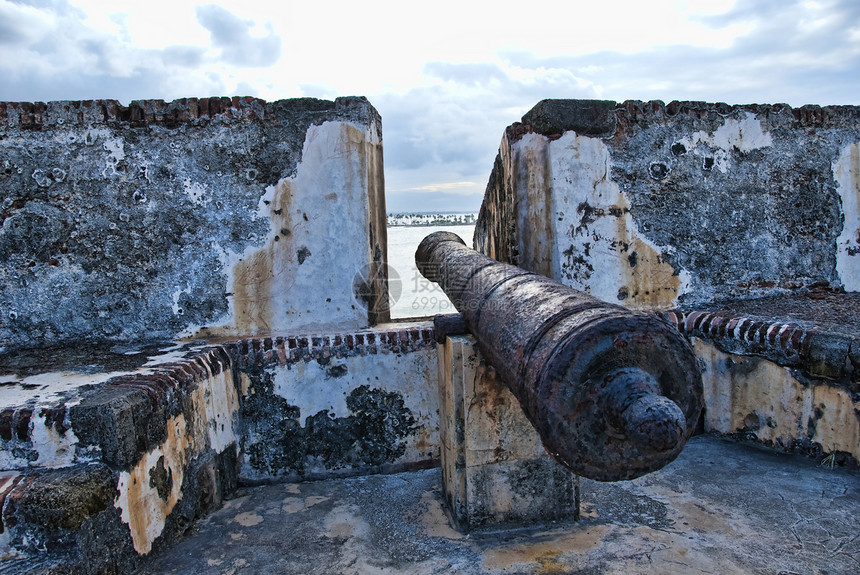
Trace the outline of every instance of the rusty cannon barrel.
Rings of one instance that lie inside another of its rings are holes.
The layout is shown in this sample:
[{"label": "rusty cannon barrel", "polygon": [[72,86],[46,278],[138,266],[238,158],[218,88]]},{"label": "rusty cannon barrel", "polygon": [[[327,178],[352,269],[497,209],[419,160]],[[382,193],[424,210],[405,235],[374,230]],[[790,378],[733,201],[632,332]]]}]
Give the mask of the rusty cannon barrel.
[{"label": "rusty cannon barrel", "polygon": [[607,303],[545,277],[489,258],[467,247],[457,235],[439,231],[426,237],[415,252],[418,269],[428,280],[437,282],[462,314],[483,355],[514,394],[551,455],[578,475],[601,481],[629,480],[665,466],[679,454],[698,422],[702,406],[702,381],[692,349],[680,333],[654,314],[635,312]]}]

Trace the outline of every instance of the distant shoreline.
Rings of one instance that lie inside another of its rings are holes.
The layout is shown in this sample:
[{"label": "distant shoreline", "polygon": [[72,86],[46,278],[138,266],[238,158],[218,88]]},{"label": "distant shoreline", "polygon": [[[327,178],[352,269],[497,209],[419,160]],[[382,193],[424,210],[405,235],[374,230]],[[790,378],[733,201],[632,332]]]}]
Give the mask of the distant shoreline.
[{"label": "distant shoreline", "polygon": [[418,227],[441,226],[472,226],[476,224],[477,218],[477,213],[473,212],[464,212],[460,213],[452,212],[433,212],[429,213],[389,213],[387,216],[387,227]]}]

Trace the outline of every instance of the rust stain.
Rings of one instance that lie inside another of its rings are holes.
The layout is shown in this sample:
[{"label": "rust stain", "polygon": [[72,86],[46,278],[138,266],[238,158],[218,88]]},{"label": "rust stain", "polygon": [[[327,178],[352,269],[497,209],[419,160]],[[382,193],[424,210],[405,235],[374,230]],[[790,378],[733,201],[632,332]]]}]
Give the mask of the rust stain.
[{"label": "rust stain", "polygon": [[858,204],[860,204],[860,144],[856,144],[850,147],[849,168],[849,172],[851,179],[854,183],[854,190],[858,197]]},{"label": "rust stain", "polygon": [[[344,172],[346,180],[343,190],[349,201],[353,191],[366,192],[371,215],[376,205],[382,203],[382,208],[374,211],[380,216],[374,220],[371,216],[368,240],[368,253],[371,264],[370,277],[374,278],[372,292],[384,297],[387,292],[387,267],[377,268],[387,261],[387,226],[384,207],[384,175],[378,167],[382,165],[382,146],[366,137],[364,132],[352,125],[342,123],[338,149],[348,158],[357,158],[357,163],[347,163],[348,168]],[[384,304],[381,311],[375,306],[368,312],[371,324],[390,320],[390,312]]]},{"label": "rust stain", "polygon": [[498,376],[496,370],[482,362],[476,370],[474,395],[470,409],[477,404],[495,425],[500,424],[499,419],[509,407],[512,396]]},{"label": "rust stain", "polygon": [[[849,173],[850,181],[854,183],[853,190],[855,195],[854,206],[860,206],[860,143],[852,145],[850,149],[849,166]],[[855,240],[857,244],[860,244],[860,228],[857,228],[855,236]]]},{"label": "rust stain", "polygon": [[[282,180],[275,186],[267,214],[270,219],[270,236],[265,245],[247,255],[233,266],[232,299],[235,326],[225,326],[225,331],[230,332],[231,328],[242,335],[269,333],[283,328],[291,315],[311,313],[309,307],[296,302],[309,301],[306,292],[295,298],[291,292],[298,278],[300,262],[307,266],[306,256],[314,254],[315,266],[325,265],[325,261],[340,255],[322,248],[321,240],[337,235],[338,231],[314,227],[324,210],[330,211],[354,204],[373,185],[379,186],[377,201],[384,202],[382,173],[378,174],[378,180],[368,181],[368,175],[381,162],[381,144],[368,141],[363,131],[350,124],[341,124],[328,147],[335,150],[323,157],[315,151],[302,161],[307,163],[294,178]],[[379,253],[383,258],[387,246],[384,212],[373,231],[373,245],[366,246],[368,255]],[[377,286],[377,293],[383,293],[385,286]],[[330,138],[324,131],[321,137]]]},{"label": "rust stain", "polygon": [[418,430],[418,436],[414,443],[415,449],[424,454],[425,450],[429,452],[425,455],[430,455],[429,450],[438,451],[438,446],[435,438],[431,437],[429,430],[425,426],[421,426]]},{"label": "rust stain", "polygon": [[292,248],[294,233],[290,215],[291,198],[293,194],[292,182],[284,180],[278,183],[270,209],[271,227],[275,230],[279,230],[267,245],[235,264],[233,271],[233,301],[236,327],[239,332],[244,334],[263,333],[270,331],[270,327],[275,321],[276,308],[274,298],[286,299],[290,281],[285,276],[292,275]]},{"label": "rust stain", "polygon": [[488,570],[510,572],[520,570],[541,573],[560,573],[567,572],[563,564],[556,560],[560,555],[573,553],[584,554],[601,545],[602,540],[609,530],[606,526],[596,526],[582,531],[553,533],[543,537],[538,542],[507,545],[501,544],[497,547],[486,549],[483,553],[483,569]]},{"label": "rust stain", "polygon": [[619,214],[616,218],[616,239],[619,246],[628,245],[627,249],[617,249],[618,265],[623,277],[622,283],[627,289],[627,298],[620,303],[634,309],[662,310],[671,309],[675,306],[681,286],[681,279],[672,266],[665,261],[660,253],[645,241],[635,235],[635,230],[631,230],[628,223],[631,219],[629,212],[629,206],[623,196],[619,194],[619,205],[611,207],[609,212]]},{"label": "rust stain", "polygon": [[[148,554],[155,539],[161,534],[167,517],[181,498],[181,487],[184,475],[183,469],[187,458],[187,454],[193,447],[193,439],[190,435],[183,414],[168,421],[167,428],[167,438],[161,447],[144,456],[139,464],[128,473],[121,474],[119,486],[120,496],[114,506],[122,508],[122,519],[129,525],[134,548],[139,554]],[[162,456],[163,464],[172,476],[172,486],[165,500],[161,498],[156,488],[150,484],[150,472]]]},{"label": "rust stain", "polygon": [[518,167],[518,172],[527,174],[526,193],[516,199],[524,204],[528,212],[526,221],[529,229],[519,229],[519,243],[521,247],[520,262],[534,272],[551,277],[553,272],[552,265],[551,248],[554,244],[554,233],[553,218],[551,213],[553,192],[549,148],[546,140],[541,139],[533,146],[524,146],[519,161],[528,167]]}]

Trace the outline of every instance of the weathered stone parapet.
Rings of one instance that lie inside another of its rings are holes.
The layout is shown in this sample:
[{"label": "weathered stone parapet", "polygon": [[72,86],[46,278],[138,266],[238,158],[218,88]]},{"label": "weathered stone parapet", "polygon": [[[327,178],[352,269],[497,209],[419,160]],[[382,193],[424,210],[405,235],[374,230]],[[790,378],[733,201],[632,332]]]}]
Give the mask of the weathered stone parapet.
[{"label": "weathered stone parapet", "polygon": [[[436,345],[432,323],[423,322],[325,334],[243,339],[212,344],[199,341],[148,348],[143,352],[121,346],[89,355],[70,347],[65,354],[79,363],[62,363],[62,350],[54,347],[61,371],[52,374],[30,357],[2,357],[4,389],[12,393],[0,415],[0,462],[0,553],[27,564],[77,566],[87,574],[101,569],[132,570],[142,557],[169,544],[198,517],[219,504],[242,482],[407,470],[439,464],[436,380]],[[104,365],[105,374],[90,373],[92,365]],[[10,397],[22,397],[26,391],[33,395],[15,404]]]},{"label": "weathered stone parapet", "polygon": [[223,345],[240,369],[256,367],[284,366],[299,361],[311,361],[324,362],[334,358],[340,358],[358,355],[371,355],[393,353],[405,353],[433,347],[434,332],[431,324],[427,323],[400,328],[394,323],[377,329],[332,335],[317,335],[262,338],[251,338]]},{"label": "weathered stone parapet", "polygon": [[439,458],[437,411],[438,399],[431,386],[436,376],[436,346],[431,322],[403,325],[391,324],[373,329],[335,334],[244,340],[228,346],[237,370],[241,402],[239,439],[242,454],[240,474],[245,481],[256,482],[273,478],[300,479],[373,472],[387,472],[435,465]]},{"label": "weathered stone parapet", "polygon": [[[359,97],[343,97],[331,102],[309,98],[271,102],[252,97],[231,97],[183,98],[167,102],[158,99],[148,100],[134,100],[126,107],[116,100],[56,101],[48,102],[0,102],[0,132],[17,129],[45,130],[93,125],[124,124],[135,127],[150,125],[159,125],[170,128],[176,128],[185,123],[199,124],[214,121],[228,124],[241,121],[279,121],[285,113],[292,111],[307,111],[320,112],[337,108],[348,110],[366,99]],[[356,121],[367,120],[367,114],[355,114]]]},{"label": "weathered stone parapet", "polygon": [[860,391],[860,334],[856,328],[860,306],[860,293],[841,294],[808,292],[748,300],[724,302],[725,309],[713,306],[707,309],[673,310],[663,313],[663,317],[686,335],[708,340],[725,352],[743,355],[755,355],[764,357],[780,365],[797,369],[807,377],[827,379],[854,392]]},{"label": "weathered stone parapet", "polygon": [[[77,368],[65,362],[59,372],[37,371],[26,359],[11,363],[26,374],[4,373],[6,390],[19,394],[16,385],[31,390],[32,397],[22,405],[5,407],[3,417],[15,425],[15,433],[2,433],[2,531],[0,535],[0,552],[10,559],[20,558],[33,565],[60,565],[87,573],[133,570],[139,557],[170,542],[198,516],[217,506],[237,485],[237,445],[235,430],[238,401],[230,357],[219,347],[172,346],[172,353],[152,354],[165,359],[158,365],[126,364],[127,374],[111,377],[111,362],[122,364],[125,350],[117,350],[116,357],[79,355]],[[92,374],[92,365],[105,364],[106,374]]]},{"label": "weathered stone parapet", "polygon": [[858,293],[836,294],[824,292],[810,292],[726,303],[726,309],[672,310],[661,315],[691,339],[703,370],[705,401],[704,430],[759,442],[780,450],[807,454],[821,461],[825,456],[832,465],[856,465],[860,457],[860,335],[857,330]]},{"label": "weathered stone parapet", "polygon": [[803,372],[758,356],[724,352],[709,339],[693,337],[692,342],[701,364],[705,398],[704,431],[728,435],[739,439],[758,442],[781,451],[805,454],[830,465],[857,466],[860,454],[860,393],[829,379],[807,377]]},{"label": "weathered stone parapet", "polygon": [[387,319],[387,257],[381,127],[379,114],[364,98],[304,99],[265,102],[245,97],[134,102],[126,108],[113,101],[2,104],[0,123],[0,262],[0,350],[74,341],[87,343],[167,340],[187,336],[251,336],[323,329],[360,329]]},{"label": "weathered stone parapet", "polygon": [[849,106],[726,105],[697,102],[623,102],[575,100],[545,100],[505,131],[475,234],[475,246],[488,255],[543,274],[603,299],[637,309],[670,309],[735,298],[794,292],[821,286],[850,291],[860,290],[860,247],[858,213],[860,182],[853,167],[860,156],[860,108]]},{"label": "weathered stone parapet", "polygon": [[42,130],[53,127],[118,123],[129,123],[133,125],[158,124],[176,128],[178,124],[200,120],[219,120],[265,119],[267,110],[272,115],[271,105],[260,99],[249,97],[216,97],[212,98],[185,98],[167,102],[160,100],[136,100],[125,106],[115,100],[64,101],[47,102],[0,102],[0,132],[13,128]]}]

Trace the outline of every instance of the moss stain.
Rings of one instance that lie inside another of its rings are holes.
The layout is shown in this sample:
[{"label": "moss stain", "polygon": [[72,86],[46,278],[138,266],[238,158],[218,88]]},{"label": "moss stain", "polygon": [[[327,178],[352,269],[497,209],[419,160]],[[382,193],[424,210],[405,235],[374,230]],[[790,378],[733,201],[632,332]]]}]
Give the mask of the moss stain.
[{"label": "moss stain", "polygon": [[306,417],[302,426],[300,409],[274,393],[274,382],[271,374],[262,371],[251,375],[251,393],[243,398],[241,418],[246,422],[243,440],[245,452],[252,468],[261,472],[279,475],[305,475],[309,462],[320,464],[329,470],[357,467],[371,467],[393,462],[406,452],[406,438],[416,433],[416,420],[400,394],[363,385],[353,390],[345,400],[351,415],[335,418],[325,410]]}]

